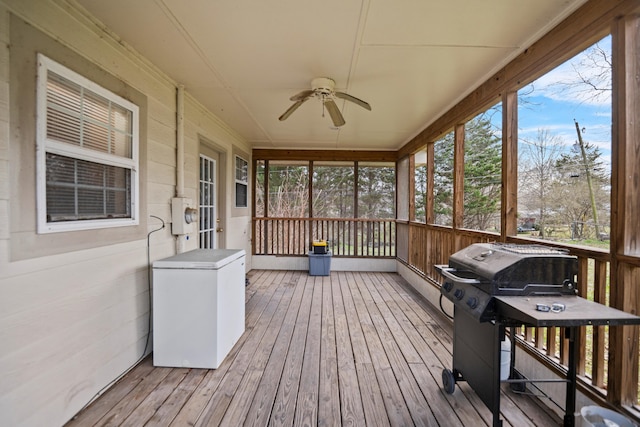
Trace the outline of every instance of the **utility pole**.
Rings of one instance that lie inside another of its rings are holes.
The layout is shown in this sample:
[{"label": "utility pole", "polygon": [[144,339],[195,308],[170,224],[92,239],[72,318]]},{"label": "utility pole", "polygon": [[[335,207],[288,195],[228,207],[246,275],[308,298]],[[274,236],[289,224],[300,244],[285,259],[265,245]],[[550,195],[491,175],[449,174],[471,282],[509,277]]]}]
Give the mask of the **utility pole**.
[{"label": "utility pole", "polygon": [[593,190],[591,174],[588,160],[581,133],[578,122],[574,118],[574,121],[578,137],[579,148],[580,148],[584,164],[588,187],[589,191],[593,217],[595,225],[595,230],[596,238],[600,239],[599,225],[598,220],[597,209]]}]

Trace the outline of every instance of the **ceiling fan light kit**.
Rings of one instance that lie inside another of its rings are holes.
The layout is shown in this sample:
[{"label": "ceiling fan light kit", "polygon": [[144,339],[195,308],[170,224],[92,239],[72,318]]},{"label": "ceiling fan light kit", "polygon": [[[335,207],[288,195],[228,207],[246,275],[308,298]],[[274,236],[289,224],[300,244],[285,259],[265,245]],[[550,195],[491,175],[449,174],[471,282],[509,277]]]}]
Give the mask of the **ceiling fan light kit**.
[{"label": "ceiling fan light kit", "polygon": [[285,120],[308,99],[314,97],[320,100],[323,105],[323,117],[325,108],[330,116],[335,127],[339,127],[345,124],[344,117],[336,105],[335,100],[337,98],[346,100],[356,104],[363,108],[371,111],[371,106],[365,101],[343,92],[335,92],[335,82],[332,78],[321,77],[315,78],[311,81],[311,89],[302,91],[292,96],[290,100],[295,102],[278,118],[281,121]]}]

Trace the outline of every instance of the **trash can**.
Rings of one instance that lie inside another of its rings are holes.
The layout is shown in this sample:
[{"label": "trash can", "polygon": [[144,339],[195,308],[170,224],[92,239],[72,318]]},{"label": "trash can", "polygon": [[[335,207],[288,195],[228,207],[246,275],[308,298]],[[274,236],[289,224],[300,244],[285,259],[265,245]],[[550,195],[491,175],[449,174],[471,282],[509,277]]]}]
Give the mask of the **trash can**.
[{"label": "trash can", "polygon": [[321,254],[317,254],[310,250],[308,254],[309,258],[309,276],[330,276],[331,255],[331,251],[327,251],[327,253]]},{"label": "trash can", "polygon": [[607,426],[632,427],[636,426],[629,419],[614,411],[598,406],[586,406],[580,409],[583,420],[583,426]]}]

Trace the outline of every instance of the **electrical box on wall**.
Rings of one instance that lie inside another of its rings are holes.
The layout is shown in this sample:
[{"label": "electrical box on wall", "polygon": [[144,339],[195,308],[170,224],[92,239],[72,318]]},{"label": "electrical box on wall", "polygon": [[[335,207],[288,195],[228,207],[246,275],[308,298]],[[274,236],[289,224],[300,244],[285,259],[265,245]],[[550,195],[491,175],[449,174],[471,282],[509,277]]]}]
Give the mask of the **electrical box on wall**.
[{"label": "electrical box on wall", "polygon": [[172,214],[172,234],[177,235],[182,235],[191,233],[196,231],[196,227],[198,216],[198,210],[193,206],[193,202],[190,198],[172,198],[171,206]]}]

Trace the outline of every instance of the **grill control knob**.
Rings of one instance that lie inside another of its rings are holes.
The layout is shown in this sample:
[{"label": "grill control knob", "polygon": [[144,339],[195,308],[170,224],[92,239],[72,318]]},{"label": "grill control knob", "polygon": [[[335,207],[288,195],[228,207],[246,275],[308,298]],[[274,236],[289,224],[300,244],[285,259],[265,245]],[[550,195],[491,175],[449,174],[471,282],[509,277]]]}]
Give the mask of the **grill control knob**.
[{"label": "grill control knob", "polygon": [[463,298],[464,294],[464,290],[462,289],[456,289],[454,292],[454,297],[459,300],[461,300]]},{"label": "grill control knob", "polygon": [[447,292],[449,292],[451,291],[453,287],[453,283],[449,282],[445,282],[443,285],[443,289]]},{"label": "grill control knob", "polygon": [[478,298],[474,297],[470,297],[467,301],[467,305],[472,309],[475,309],[478,305]]}]

